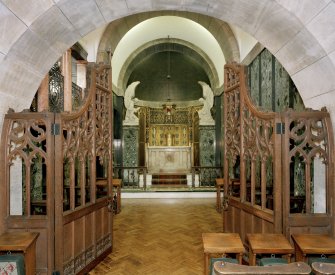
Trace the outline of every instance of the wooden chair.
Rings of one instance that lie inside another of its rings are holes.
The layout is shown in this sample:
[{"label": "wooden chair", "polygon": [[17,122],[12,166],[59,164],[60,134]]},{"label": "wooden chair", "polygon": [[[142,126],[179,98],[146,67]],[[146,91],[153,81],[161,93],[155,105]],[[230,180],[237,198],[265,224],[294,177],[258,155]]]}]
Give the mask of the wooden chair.
[{"label": "wooden chair", "polygon": [[284,258],[267,257],[265,257],[260,259],[259,264],[261,266],[266,266],[279,265],[288,264],[288,260]]},{"label": "wooden chair", "polygon": [[318,275],[334,275],[335,273],[335,263],[316,262],[315,262],[311,264],[312,268],[313,274]]},{"label": "wooden chair", "polygon": [[[121,191],[122,181],[121,179],[117,179],[113,178],[112,181],[112,185],[114,190],[115,190],[115,194],[116,206],[115,213],[118,214],[121,212]],[[112,192],[114,193],[114,191]]]},{"label": "wooden chair", "polygon": [[1,274],[10,274],[25,275],[25,269],[24,258],[23,254],[6,254],[4,255],[0,255],[0,268]]},{"label": "wooden chair", "polygon": [[216,181],[216,208],[219,213],[220,211],[221,213],[222,209],[221,195],[221,191],[225,190],[224,189],[224,179],[222,178],[217,178]]},{"label": "wooden chair", "polygon": [[240,274],[247,275],[262,275],[269,274],[267,275],[275,274],[280,275],[278,274],[285,275],[298,275],[309,274],[311,273],[311,269],[309,265],[303,262],[297,262],[284,265],[260,266],[249,266],[237,264],[226,262],[215,262],[214,265],[214,275],[236,275]]}]

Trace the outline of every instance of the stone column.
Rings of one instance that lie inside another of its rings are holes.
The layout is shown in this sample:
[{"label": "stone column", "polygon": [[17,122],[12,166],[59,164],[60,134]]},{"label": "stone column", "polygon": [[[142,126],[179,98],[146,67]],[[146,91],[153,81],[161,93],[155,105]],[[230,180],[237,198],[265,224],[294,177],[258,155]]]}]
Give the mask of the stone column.
[{"label": "stone column", "polygon": [[326,166],[320,158],[316,157],[315,156],[313,163],[313,169],[314,173],[313,182],[313,193],[314,199],[312,196],[312,198],[314,202],[314,209],[313,213],[326,213]]},{"label": "stone column", "polygon": [[23,177],[22,176],[22,163],[23,163],[21,158],[17,157],[12,163],[10,167],[10,186],[9,184],[10,192],[10,215],[23,215],[23,192],[22,181]]},{"label": "stone column", "polygon": [[87,64],[89,62],[85,61],[77,61],[77,82],[76,84],[82,88],[84,90],[86,87],[86,82]]}]

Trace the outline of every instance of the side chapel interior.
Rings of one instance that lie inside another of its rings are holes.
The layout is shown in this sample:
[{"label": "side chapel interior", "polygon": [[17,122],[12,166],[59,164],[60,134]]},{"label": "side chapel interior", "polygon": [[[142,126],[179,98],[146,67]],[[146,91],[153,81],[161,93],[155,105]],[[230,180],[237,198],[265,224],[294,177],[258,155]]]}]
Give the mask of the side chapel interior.
[{"label": "side chapel interior", "polygon": [[[85,62],[86,57],[79,45],[75,44],[53,67],[40,85],[30,109],[19,112],[10,111],[6,114],[2,135],[1,154],[1,192],[6,194],[5,227],[7,231],[32,231],[40,233],[37,245],[37,271],[41,274],[46,274],[52,270],[59,270],[64,274],[84,273],[111,252],[113,245],[113,194],[111,178],[122,178],[124,188],[151,188],[157,180],[161,182],[165,179],[156,175],[180,175],[179,182],[191,188],[214,188],[216,178],[224,178],[223,227],[225,232],[238,232],[244,242],[247,232],[269,232],[282,233],[288,237],[294,233],[304,232],[334,234],[334,215],[330,204],[334,200],[333,171],[333,135],[329,114],[326,109],[318,110],[305,109],[291,79],[275,58],[265,49],[247,66],[235,63],[224,65],[224,93],[214,97],[208,78],[201,78],[199,100],[189,105],[179,106],[168,97],[162,107],[143,106],[135,100],[137,88],[136,76],[130,76],[124,99],[113,94],[110,64]],[[276,78],[285,83],[286,90],[278,96],[270,93],[266,97],[258,92],[262,77],[257,73],[260,58],[278,66]],[[74,63],[76,67],[77,81],[73,82],[70,73]],[[109,62],[112,53],[107,53]]]}]

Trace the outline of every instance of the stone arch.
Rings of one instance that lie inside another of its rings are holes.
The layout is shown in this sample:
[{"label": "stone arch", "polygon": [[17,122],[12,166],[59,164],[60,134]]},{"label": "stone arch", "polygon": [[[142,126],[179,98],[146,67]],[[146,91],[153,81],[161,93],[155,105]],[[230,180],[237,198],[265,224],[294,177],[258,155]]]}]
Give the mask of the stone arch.
[{"label": "stone arch", "polygon": [[147,43],[132,53],[128,58],[124,64],[119,75],[119,78],[117,82],[117,87],[113,86],[113,90],[117,92],[118,95],[122,95],[125,90],[127,82],[132,70],[133,65],[139,60],[145,56],[155,53],[167,50],[168,43],[172,43],[171,44],[170,50],[182,53],[192,57],[196,62],[202,66],[209,77],[211,84],[212,88],[216,94],[220,94],[223,90],[223,84],[221,87],[219,84],[219,80],[217,72],[213,63],[207,55],[207,54],[197,47],[189,42],[174,38],[167,39],[166,37],[162,39],[158,39]]},{"label": "stone arch", "polygon": [[133,27],[143,21],[154,17],[172,15],[186,18],[196,22],[208,30],[217,40],[221,48],[227,62],[234,61],[240,62],[239,47],[233,32],[227,23],[215,18],[206,15],[193,13],[184,11],[151,11],[144,14],[134,14],[111,22],[106,28],[100,42],[97,57],[97,61],[103,62],[107,60],[106,49],[110,49],[113,53],[117,45],[124,35]]},{"label": "stone arch", "polygon": [[335,81],[334,77],[335,73],[335,5],[334,1],[315,1],[297,2],[280,0],[252,1],[237,0],[233,2],[228,0],[190,1],[146,0],[137,1],[66,0],[62,1],[46,1],[37,4],[30,1],[19,2],[9,1],[0,3],[1,12],[0,19],[1,32],[0,53],[0,95],[2,99],[0,104],[1,128],[4,114],[10,106],[17,111],[28,107],[41,81],[52,65],[61,55],[64,51],[91,31],[103,25],[123,17],[150,11],[168,10],[187,11],[212,17],[236,25],[254,37],[274,54],[291,76],[297,87],[307,107],[319,108],[324,105],[329,108],[335,119]]}]

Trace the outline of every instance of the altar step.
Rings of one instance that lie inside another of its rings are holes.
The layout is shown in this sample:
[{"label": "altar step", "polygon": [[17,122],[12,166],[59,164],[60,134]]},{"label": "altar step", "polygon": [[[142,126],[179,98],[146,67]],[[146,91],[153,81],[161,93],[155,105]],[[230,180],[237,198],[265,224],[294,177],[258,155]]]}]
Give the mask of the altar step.
[{"label": "altar step", "polygon": [[169,188],[165,187],[161,188],[155,188],[153,187],[146,191],[122,191],[122,199],[134,198],[139,199],[145,199],[149,198],[154,199],[169,199],[190,198],[188,199],[195,198],[212,198],[213,200],[213,206],[215,203],[216,195],[216,191],[214,190],[202,191],[204,190],[183,190],[183,188]]},{"label": "altar step", "polygon": [[153,174],[152,177],[152,183],[153,187],[155,185],[175,185],[186,186],[187,184],[187,175],[185,174],[172,174],[168,173],[170,174]]}]

